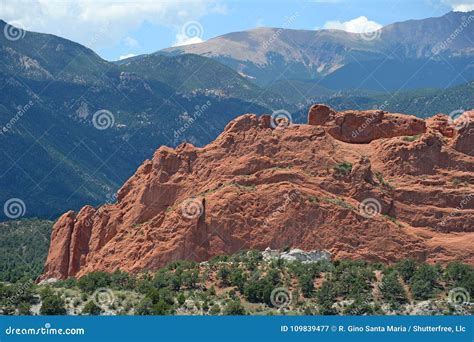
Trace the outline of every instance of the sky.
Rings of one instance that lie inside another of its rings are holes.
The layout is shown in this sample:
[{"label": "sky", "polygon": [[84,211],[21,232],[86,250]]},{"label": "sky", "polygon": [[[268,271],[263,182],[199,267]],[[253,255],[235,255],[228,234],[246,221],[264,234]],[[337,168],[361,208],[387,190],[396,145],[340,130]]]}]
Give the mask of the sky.
[{"label": "sky", "polygon": [[314,29],[334,28],[354,32],[372,31],[391,23],[406,20],[440,16],[450,11],[467,11],[474,10],[474,0],[291,0],[286,1],[276,0],[211,1],[207,0],[183,1],[131,0],[0,0],[0,19],[26,30],[54,34],[75,41],[92,49],[106,60],[116,60],[136,55],[154,52],[167,47],[192,43],[198,43],[226,33],[246,30],[264,26],[316,30]]}]

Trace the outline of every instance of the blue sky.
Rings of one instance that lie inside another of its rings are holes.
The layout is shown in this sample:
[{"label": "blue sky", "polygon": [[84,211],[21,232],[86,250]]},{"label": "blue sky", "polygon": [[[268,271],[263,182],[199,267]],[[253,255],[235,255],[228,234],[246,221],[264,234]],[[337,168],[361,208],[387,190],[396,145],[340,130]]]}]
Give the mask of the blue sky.
[{"label": "blue sky", "polygon": [[107,0],[0,0],[0,18],[29,30],[59,35],[90,47],[106,60],[116,60],[124,56],[148,53],[174,45],[203,41],[230,32],[246,30],[260,26],[304,29],[339,28],[354,32],[372,30],[394,22],[442,15],[452,10],[465,11],[474,9],[474,0],[320,0],[304,1],[300,0],[286,1],[206,1]]}]

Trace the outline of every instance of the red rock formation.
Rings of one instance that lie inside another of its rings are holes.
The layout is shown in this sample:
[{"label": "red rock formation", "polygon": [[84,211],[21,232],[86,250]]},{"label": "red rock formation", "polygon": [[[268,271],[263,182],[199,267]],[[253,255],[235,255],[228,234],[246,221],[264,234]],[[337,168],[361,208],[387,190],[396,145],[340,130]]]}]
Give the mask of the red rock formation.
[{"label": "red rock formation", "polygon": [[377,139],[386,138],[391,138],[399,136],[410,136],[422,134],[426,131],[426,127],[425,122],[421,119],[411,116],[400,114],[387,113],[381,110],[353,111],[347,111],[338,113],[326,106],[319,104],[311,107],[308,116],[308,125],[323,126],[331,136],[339,140],[351,143],[367,143]]},{"label": "red rock formation", "polygon": [[468,111],[470,112],[465,112],[458,118],[453,123],[456,129],[456,134],[455,139],[453,143],[454,148],[459,151],[470,155],[474,157],[474,111]]},{"label": "red rock formation", "polygon": [[55,224],[43,279],[77,277],[94,270],[137,272],[144,269],[156,269],[171,261],[181,259],[206,260],[215,255],[253,248],[262,249],[289,246],[306,250],[327,249],[336,258],[359,258],[390,263],[406,256],[432,262],[459,259],[474,265],[474,158],[471,153],[472,130],[447,133],[446,127],[432,120],[427,122],[410,116],[374,111],[337,113],[326,106],[312,106],[309,116],[310,125],[291,125],[286,128],[271,129],[269,116],[244,115],[229,123],[222,134],[212,143],[201,149],[184,143],[175,149],[164,147],[158,149],[151,160],[147,160],[118,192],[117,203],[95,209],[87,205],[77,214],[68,211]]}]

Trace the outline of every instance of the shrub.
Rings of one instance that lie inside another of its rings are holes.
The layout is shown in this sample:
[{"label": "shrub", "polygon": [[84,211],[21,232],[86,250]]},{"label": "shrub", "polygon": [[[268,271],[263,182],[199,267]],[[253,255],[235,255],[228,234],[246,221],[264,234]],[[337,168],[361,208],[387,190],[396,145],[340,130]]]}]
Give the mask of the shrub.
[{"label": "shrub", "polygon": [[231,273],[229,268],[225,266],[219,269],[218,274],[217,274],[220,279],[221,286],[223,287],[227,287],[230,285],[229,278]]},{"label": "shrub", "polygon": [[239,299],[238,299],[228,302],[227,305],[226,305],[223,313],[226,315],[245,315],[245,310],[241,303]]},{"label": "shrub", "polygon": [[243,293],[245,283],[247,279],[242,270],[236,267],[235,267],[231,269],[230,278],[230,284],[233,286],[237,287],[240,292]]},{"label": "shrub", "polygon": [[344,314],[349,315],[373,315],[375,312],[372,306],[361,298],[362,297],[357,297],[351,304],[345,308],[344,313]]},{"label": "shrub", "polygon": [[410,282],[416,270],[416,262],[412,259],[404,259],[396,264],[395,267],[398,272],[401,276],[404,281],[406,282]]},{"label": "shrub", "polygon": [[185,303],[186,299],[183,293],[180,293],[177,298],[178,304],[181,306]]},{"label": "shrub", "polygon": [[155,304],[153,305],[152,310],[153,315],[168,315],[172,314],[173,310],[172,305],[164,300],[160,300]]},{"label": "shrub", "polygon": [[110,278],[110,285],[113,289],[122,290],[133,290],[136,286],[136,279],[129,274],[118,270],[108,275]]},{"label": "shrub", "polygon": [[99,271],[97,272],[92,272],[85,275],[78,280],[77,284],[79,288],[83,291],[88,293],[92,293],[99,288],[110,287],[111,281],[111,277],[109,273]]},{"label": "shrub", "polygon": [[299,283],[302,293],[305,298],[311,298],[313,295],[314,291],[314,287],[313,278],[311,274],[302,274],[298,279]]},{"label": "shrub", "polygon": [[323,282],[321,286],[316,293],[316,296],[318,304],[323,307],[328,308],[332,307],[335,301],[335,293],[334,286],[331,282],[327,280]]},{"label": "shrub", "polygon": [[48,288],[46,288],[41,295],[42,299],[42,303],[40,311],[41,315],[65,315],[66,313],[65,303],[61,296],[54,293]]},{"label": "shrub", "polygon": [[385,181],[385,180],[382,173],[380,172],[375,172],[375,175],[377,179],[382,186],[387,188],[390,189],[394,189],[394,188],[389,182]]},{"label": "shrub", "polygon": [[21,315],[31,315],[31,307],[30,303],[20,303],[18,307],[18,314]]},{"label": "shrub", "polygon": [[392,272],[383,277],[382,281],[379,287],[385,301],[390,304],[393,309],[398,308],[402,304],[407,303],[407,297],[404,289],[398,278],[398,273]]},{"label": "shrub", "polygon": [[153,303],[151,299],[147,297],[145,297],[137,306],[135,313],[138,315],[152,315],[153,313],[152,307],[153,309]]},{"label": "shrub", "polygon": [[99,306],[96,305],[94,301],[91,300],[86,303],[82,311],[83,314],[91,315],[95,315],[96,316],[101,314],[102,310]]},{"label": "shrub", "polygon": [[221,310],[220,311],[220,306],[218,304],[214,304],[210,309],[209,314],[212,315],[217,315],[219,314]]},{"label": "shrub", "polygon": [[352,164],[347,162],[343,162],[338,164],[334,167],[334,171],[336,175],[340,176],[344,176],[350,174],[352,170]]},{"label": "shrub", "polygon": [[431,298],[433,295],[437,280],[439,276],[438,271],[435,267],[427,264],[421,264],[417,269],[411,279],[412,283],[412,290],[413,296],[417,299],[423,300]]},{"label": "shrub", "polygon": [[446,268],[444,276],[447,281],[454,287],[460,287],[464,288],[469,292],[471,296],[474,296],[474,267],[457,261],[448,264]]},{"label": "shrub", "polygon": [[419,134],[417,135],[411,136],[407,136],[403,137],[403,140],[407,142],[411,142],[415,141],[419,139],[421,135]]},{"label": "shrub", "polygon": [[359,296],[368,297],[366,299],[371,296],[372,282],[374,278],[374,274],[370,268],[366,263],[359,261],[353,261],[343,260],[338,264],[334,273],[336,277],[335,286],[336,295],[345,296],[355,299]]},{"label": "shrub", "polygon": [[169,286],[171,290],[178,292],[183,284],[181,275],[174,273],[169,279]]},{"label": "shrub", "polygon": [[182,281],[182,285],[190,289],[195,288],[199,280],[199,271],[195,270],[196,271],[186,271],[182,273],[181,277]]}]

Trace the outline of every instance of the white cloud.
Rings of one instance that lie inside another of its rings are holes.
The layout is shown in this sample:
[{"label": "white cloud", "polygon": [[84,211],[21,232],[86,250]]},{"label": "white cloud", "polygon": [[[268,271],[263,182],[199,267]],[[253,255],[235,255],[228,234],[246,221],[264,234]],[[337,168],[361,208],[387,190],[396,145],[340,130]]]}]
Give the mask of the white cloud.
[{"label": "white cloud", "polygon": [[474,2],[471,0],[472,1],[460,0],[443,0],[444,3],[452,7],[453,11],[462,12],[466,12],[473,11],[474,9]]},{"label": "white cloud", "polygon": [[7,21],[18,21],[28,30],[55,34],[75,41],[94,49],[112,47],[119,43],[128,44],[134,44],[132,40],[127,39],[129,31],[137,28],[145,22],[170,28],[179,33],[183,24],[191,20],[196,20],[209,13],[226,13],[226,6],[216,6],[216,0],[193,0],[189,1],[175,0],[141,0],[137,1],[123,0],[3,0],[0,9],[0,18]]},{"label": "white cloud", "polygon": [[453,6],[453,10],[459,12],[467,12],[474,11],[474,4],[461,4],[459,5]]},{"label": "white cloud", "polygon": [[203,40],[199,37],[189,37],[180,33],[176,35],[176,40],[173,44],[173,46],[178,46],[194,44],[203,42]]},{"label": "white cloud", "polygon": [[372,32],[377,30],[383,27],[382,25],[374,21],[369,20],[366,16],[361,16],[359,17],[345,22],[335,21],[327,21],[324,25],[323,29],[337,29],[355,33],[363,33]]},{"label": "white cloud", "polygon": [[202,38],[204,31],[204,29],[200,22],[196,21],[188,21],[181,27],[179,31],[176,35],[176,39],[172,46],[179,46],[199,43],[204,42]]},{"label": "white cloud", "polygon": [[119,56],[119,60],[121,60],[136,56],[135,54],[132,53],[128,54]]}]

